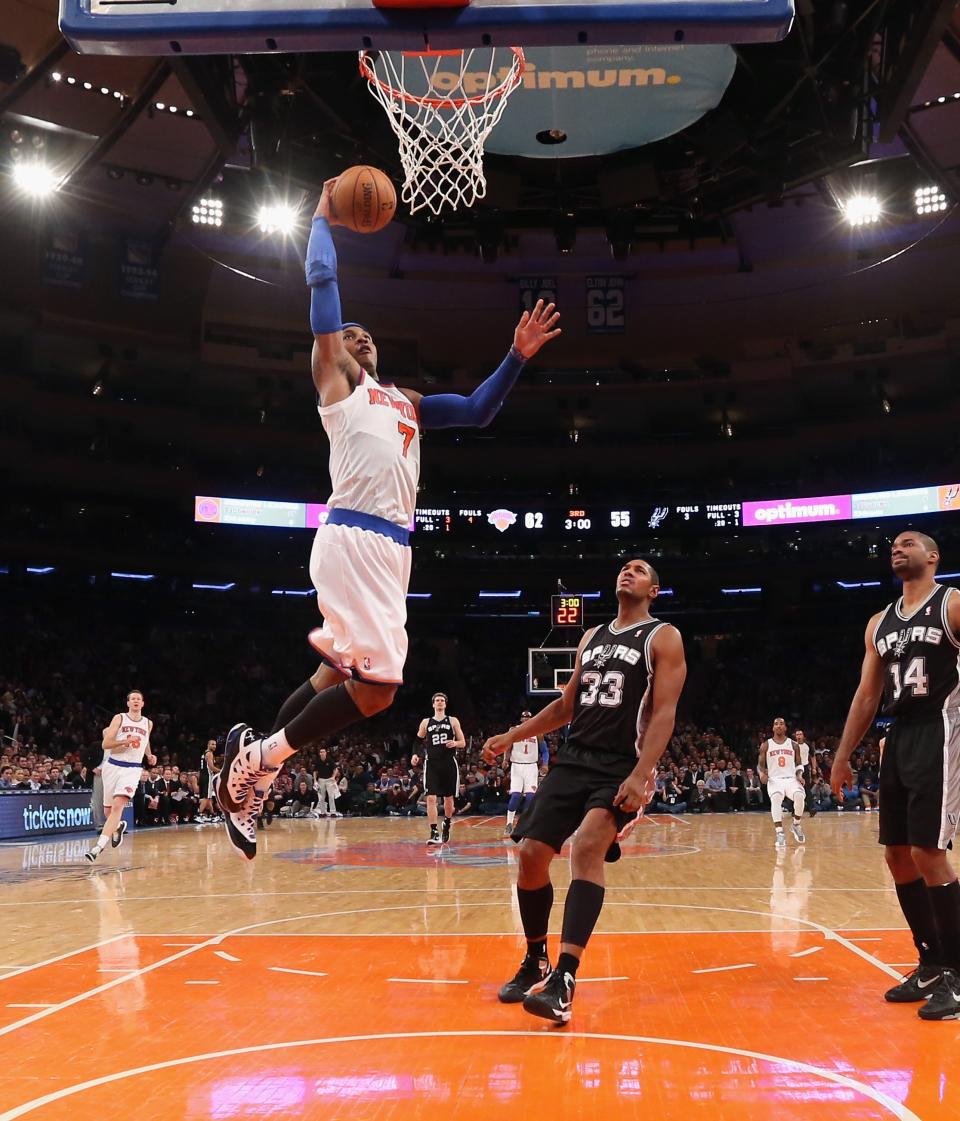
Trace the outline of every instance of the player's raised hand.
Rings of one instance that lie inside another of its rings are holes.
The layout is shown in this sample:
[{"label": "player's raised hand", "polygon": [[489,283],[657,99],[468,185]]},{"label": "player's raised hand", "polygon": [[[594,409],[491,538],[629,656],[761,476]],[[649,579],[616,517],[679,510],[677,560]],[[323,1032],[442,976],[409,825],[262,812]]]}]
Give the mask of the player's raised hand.
[{"label": "player's raised hand", "polygon": [[508,734],[501,734],[493,737],[486,740],[483,746],[481,754],[483,761],[489,765],[493,765],[498,757],[506,752],[513,743]]},{"label": "player's raised hand", "polygon": [[833,792],[843,803],[842,787],[846,785],[848,789],[852,788],[853,780],[852,771],[849,760],[839,760],[835,759],[830,772],[830,785]]},{"label": "player's raised hand", "polygon": [[526,358],[532,358],[544,344],[561,333],[561,329],[555,326],[559,319],[559,312],[555,312],[555,303],[545,304],[541,298],[536,304],[532,312],[524,311],[514,333],[514,347]]},{"label": "player's raised hand", "polygon": [[314,217],[322,217],[326,219],[331,226],[342,225],[337,217],[332,204],[332,194],[339,177],[334,177],[324,182],[321,195],[315,212]]}]

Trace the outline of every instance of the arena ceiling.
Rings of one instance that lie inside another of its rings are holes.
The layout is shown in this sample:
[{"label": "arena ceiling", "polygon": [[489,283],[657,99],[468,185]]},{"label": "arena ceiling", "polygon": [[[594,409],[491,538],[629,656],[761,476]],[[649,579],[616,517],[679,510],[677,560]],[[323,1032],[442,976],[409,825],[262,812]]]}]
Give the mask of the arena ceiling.
[{"label": "arena ceiling", "polygon": [[[576,225],[601,229],[620,247],[668,238],[737,240],[730,218],[748,206],[777,209],[794,194],[812,191],[830,198],[853,179],[878,183],[894,205],[909,208],[918,175],[940,185],[952,200],[960,197],[960,24],[953,0],[798,0],[796,25],[784,43],[738,47],[736,72],[719,106],[693,125],[656,143],[600,157],[529,159],[491,154],[486,162],[491,189],[484,205],[441,222],[405,219],[407,242],[429,248],[463,239],[479,242],[488,260],[510,245],[511,231],[555,228],[568,215]],[[9,165],[18,144],[42,144],[64,167],[64,188],[86,204],[101,224],[132,224],[156,236],[184,217],[195,198],[218,180],[223,193],[248,194],[252,183],[285,184],[312,194],[325,177],[354,162],[376,163],[400,178],[396,147],[382,111],[364,89],[352,53],[157,59],[74,55],[56,29],[56,0],[2,0],[0,43],[0,163]]]}]

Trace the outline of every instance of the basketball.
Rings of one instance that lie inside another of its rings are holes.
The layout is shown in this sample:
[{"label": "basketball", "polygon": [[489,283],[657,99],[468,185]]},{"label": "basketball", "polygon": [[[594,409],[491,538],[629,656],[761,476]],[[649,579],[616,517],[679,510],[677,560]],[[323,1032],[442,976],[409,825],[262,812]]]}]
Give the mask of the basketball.
[{"label": "basketball", "polygon": [[380,231],[393,219],[396,209],[396,191],[389,177],[379,169],[364,164],[347,168],[338,178],[332,194],[332,206],[336,220],[355,232],[366,234]]}]

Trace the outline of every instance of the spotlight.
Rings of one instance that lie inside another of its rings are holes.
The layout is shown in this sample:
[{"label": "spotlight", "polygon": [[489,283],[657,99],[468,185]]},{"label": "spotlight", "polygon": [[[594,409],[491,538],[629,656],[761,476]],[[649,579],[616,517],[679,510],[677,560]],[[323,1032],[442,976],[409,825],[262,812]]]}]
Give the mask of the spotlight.
[{"label": "spotlight", "polygon": [[193,204],[191,210],[191,219],[194,224],[209,225],[220,227],[223,223],[224,206],[222,200],[212,197],[204,197]]},{"label": "spotlight", "polygon": [[880,200],[874,195],[856,194],[843,201],[841,206],[846,222],[852,226],[860,226],[873,224],[879,221],[882,213]]},{"label": "spotlight", "polygon": [[915,212],[919,215],[923,215],[945,211],[948,207],[947,195],[937,186],[933,185],[915,189],[914,197]]},{"label": "spotlight", "polygon": [[98,379],[92,388],[91,392],[94,397],[98,397],[102,395],[104,390],[104,385],[103,381]]},{"label": "spotlight", "polygon": [[62,79],[62,74],[58,71],[53,71],[51,74],[51,81],[56,82],[60,82]]},{"label": "spotlight", "polygon": [[281,203],[261,205],[258,214],[258,224],[260,231],[267,234],[278,233],[284,236],[291,235],[296,227],[298,214],[296,209],[287,204]]},{"label": "spotlight", "polygon": [[882,411],[887,415],[890,415],[892,411],[892,403],[887,397],[883,397],[880,402]]},{"label": "spotlight", "polygon": [[166,109],[165,103],[159,101],[155,103],[155,108],[160,111],[162,111]]},{"label": "spotlight", "polygon": [[569,255],[575,246],[576,238],[576,221],[575,216],[572,212],[566,211],[557,216],[554,229],[557,251],[564,255]]},{"label": "spotlight", "polygon": [[50,196],[57,188],[57,178],[48,166],[38,161],[17,163],[13,168],[13,179],[21,191],[38,199]]}]

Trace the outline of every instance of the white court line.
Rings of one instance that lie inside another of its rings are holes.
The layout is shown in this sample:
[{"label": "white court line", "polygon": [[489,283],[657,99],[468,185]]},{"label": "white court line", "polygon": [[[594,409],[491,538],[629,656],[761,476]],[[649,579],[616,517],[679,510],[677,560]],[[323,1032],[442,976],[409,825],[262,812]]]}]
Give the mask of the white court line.
[{"label": "white court line", "polygon": [[815,1076],[869,1098],[885,1108],[899,1121],[922,1121],[910,1108],[869,1084],[860,1082],[845,1074],[792,1059],[767,1053],[693,1041],[647,1036],[578,1032],[548,1033],[528,1031],[454,1031],[387,1033],[373,1035],[333,1037],[262,1044],[183,1057],[112,1073],[72,1086],[59,1089],[0,1113],[0,1121],[13,1121],[42,1107],[98,1087],[141,1075],[196,1063],[245,1055],[307,1047],[357,1043],[369,1044],[397,1040],[432,1040],[442,1036],[446,1038],[503,1039],[532,1038],[547,1046],[564,1047],[569,1039],[596,1040],[684,1049],[739,1057],[772,1064],[776,1071],[786,1067],[794,1071]]},{"label": "white court line", "polygon": [[465,985],[470,982],[466,980],[429,979],[417,978],[409,978],[389,977],[386,981],[396,983],[420,984],[437,985]]},{"label": "white court line", "polygon": [[217,980],[186,980],[184,984],[191,985],[217,985],[221,982]]},{"label": "white court line", "polygon": [[241,961],[241,959],[233,955],[221,950],[217,950],[213,953],[224,960],[236,963]]},{"label": "white court line", "polygon": [[132,936],[129,931],[112,937],[44,960],[31,965],[21,966],[2,976],[0,980],[6,980],[24,973],[61,961],[79,954],[111,944],[121,939]]},{"label": "white court line", "polygon": [[484,818],[479,821],[472,823],[467,827],[471,828],[476,828],[489,822],[499,819],[502,815],[497,815]]},{"label": "white court line", "polygon": [[792,953],[788,956],[792,958],[801,958],[819,952],[821,952],[824,947],[820,946],[815,946],[805,950]]},{"label": "white court line", "polygon": [[860,937],[856,938],[850,938],[849,941],[856,942],[878,942],[882,940],[881,938],[877,937]]},{"label": "white court line", "polygon": [[731,971],[757,967],[756,963],[744,963],[727,966],[692,970],[692,974],[704,974],[717,973],[727,971]]},{"label": "white court line", "polygon": [[[166,947],[180,947],[193,946],[199,943],[195,942],[184,942],[180,941],[178,942],[166,942],[162,944]],[[168,937],[164,935],[160,935],[163,937]]]},{"label": "white court line", "polygon": [[39,1002],[37,1003],[11,1003],[7,1004],[7,1008],[43,1008],[52,1006],[50,1002]]},{"label": "white court line", "polygon": [[272,966],[268,968],[272,971],[291,974],[319,977],[324,977],[328,975],[327,973],[283,967]]},{"label": "white court line", "polygon": [[129,967],[99,967],[96,973],[121,973],[125,974],[134,971]]},{"label": "white court line", "polygon": [[829,978],[824,976],[800,976],[792,978],[798,982],[824,982],[829,981]]},{"label": "white court line", "polygon": [[631,979],[627,976],[595,977],[578,977],[576,979],[578,985],[585,983],[602,982],[625,981]]},{"label": "white court line", "polygon": [[906,968],[910,968],[915,967],[918,963],[915,961],[912,962],[898,963],[892,963],[888,962],[884,963],[892,967]]}]

